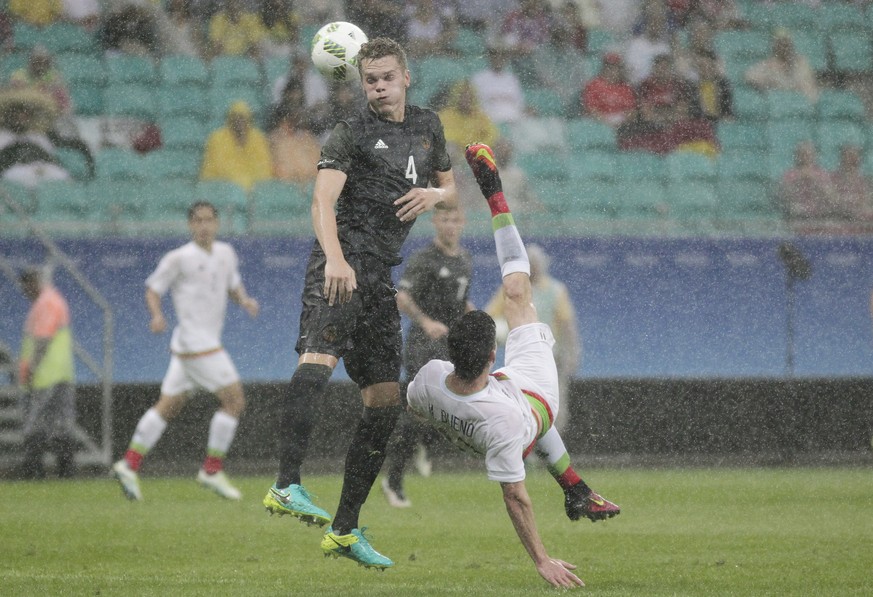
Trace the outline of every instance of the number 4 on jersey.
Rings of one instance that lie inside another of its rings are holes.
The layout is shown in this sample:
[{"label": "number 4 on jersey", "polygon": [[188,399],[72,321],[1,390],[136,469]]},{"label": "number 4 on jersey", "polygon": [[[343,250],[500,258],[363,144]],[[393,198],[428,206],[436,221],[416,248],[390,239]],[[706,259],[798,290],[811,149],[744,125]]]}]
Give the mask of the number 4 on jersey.
[{"label": "number 4 on jersey", "polygon": [[412,184],[415,185],[417,181],[417,174],[413,155],[409,155],[408,163],[405,174],[405,178],[411,180]]}]

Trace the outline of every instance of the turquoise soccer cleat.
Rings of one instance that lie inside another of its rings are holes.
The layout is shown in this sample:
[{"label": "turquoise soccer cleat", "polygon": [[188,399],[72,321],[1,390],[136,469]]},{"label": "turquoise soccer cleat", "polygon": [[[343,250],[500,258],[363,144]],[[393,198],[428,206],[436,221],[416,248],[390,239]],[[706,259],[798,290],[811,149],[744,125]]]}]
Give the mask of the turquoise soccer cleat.
[{"label": "turquoise soccer cleat", "polygon": [[350,533],[345,535],[338,535],[333,532],[332,527],[329,527],[321,543],[321,547],[325,557],[346,557],[367,568],[383,570],[394,565],[393,561],[375,550],[370,544],[364,534],[366,527],[360,530],[352,529]]},{"label": "turquoise soccer cleat", "polygon": [[262,502],[268,512],[281,515],[289,514],[310,525],[324,526],[332,520],[330,515],[324,510],[315,505],[311,500],[309,493],[302,485],[292,484],[283,489],[279,489],[274,484],[270,489]]}]

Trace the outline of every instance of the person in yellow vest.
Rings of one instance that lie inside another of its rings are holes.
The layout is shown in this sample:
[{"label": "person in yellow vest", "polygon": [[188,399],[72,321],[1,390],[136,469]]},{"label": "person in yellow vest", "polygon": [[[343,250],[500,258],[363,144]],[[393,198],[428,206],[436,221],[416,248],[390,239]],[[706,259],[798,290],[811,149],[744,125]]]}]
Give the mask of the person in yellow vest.
[{"label": "person in yellow vest", "polygon": [[201,180],[225,180],[236,183],[248,192],[257,182],[272,178],[272,159],[268,140],[264,133],[253,124],[252,112],[247,103],[243,101],[236,101],[229,108],[225,125],[212,133],[207,140],[204,152],[200,176]]},{"label": "person in yellow vest", "polygon": [[75,420],[75,395],[73,345],[68,304],[59,291],[38,270],[27,270],[20,277],[21,287],[26,297],[33,303],[26,318],[19,361],[19,381],[23,388],[23,437],[24,457],[21,470],[21,477],[33,479],[46,477],[42,459],[45,452],[54,452],[56,459],[56,470],[59,477],[66,478],[75,475],[74,453],[75,443],[72,431]]}]

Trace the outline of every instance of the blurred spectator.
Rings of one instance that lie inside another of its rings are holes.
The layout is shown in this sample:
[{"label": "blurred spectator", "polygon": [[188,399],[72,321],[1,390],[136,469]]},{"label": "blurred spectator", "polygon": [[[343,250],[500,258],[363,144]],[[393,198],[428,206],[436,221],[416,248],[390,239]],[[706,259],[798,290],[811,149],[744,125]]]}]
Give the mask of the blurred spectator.
[{"label": "blurred spectator", "polygon": [[406,7],[406,46],[410,57],[424,57],[448,53],[457,33],[457,28],[454,12],[451,7],[437,5],[433,0],[414,0]]},{"label": "blurred spectator", "polygon": [[613,52],[608,52],[603,55],[603,65],[599,74],[587,83],[582,93],[582,114],[599,120],[614,127],[621,125],[636,110],[636,95],[633,89],[627,82],[622,58],[620,54]]},{"label": "blurred spectator", "polygon": [[263,55],[269,57],[289,57],[300,40],[299,35],[300,20],[293,7],[291,0],[263,0],[260,12],[260,19],[265,31],[265,36],[261,45]]},{"label": "blurred spectator", "polygon": [[830,175],[835,195],[837,215],[849,221],[865,223],[869,226],[873,221],[873,182],[862,172],[862,151],[860,147],[854,144],[845,144],[840,151],[840,162],[837,168]]},{"label": "blurred spectator", "polygon": [[786,29],[778,29],[773,36],[771,56],[751,66],[746,72],[744,78],[747,83],[760,91],[781,90],[790,90],[802,93],[812,102],[817,102],[819,91],[814,71],[805,57],[796,52],[791,35]]},{"label": "blurred spectator", "polygon": [[788,223],[803,225],[804,221],[825,219],[836,215],[836,197],[829,173],[818,164],[816,151],[812,141],[802,141],[796,145],[794,166],[784,173],[778,192],[778,198]]},{"label": "blurred spectator", "polygon": [[[587,72],[584,33],[583,29],[582,47],[577,47],[574,43],[573,25],[565,20],[556,22],[551,31],[550,42],[537,47],[530,56],[536,87],[548,89],[556,93],[560,98],[566,114],[578,113],[580,93],[585,82],[591,75]],[[575,10],[575,5],[570,2],[566,3]]]},{"label": "blurred spectator", "polygon": [[35,46],[30,53],[27,66],[13,72],[10,78],[10,85],[14,87],[31,89],[44,94],[55,103],[55,114],[69,116],[72,112],[72,102],[68,88],[60,72],[54,67],[52,56],[44,46]]},{"label": "blurred spectator", "polygon": [[328,84],[326,78],[314,68],[308,54],[301,52],[295,52],[289,61],[289,71],[275,80],[272,89],[272,103],[278,104],[285,89],[289,84],[301,85],[304,99],[304,104],[307,109],[312,109],[315,105],[327,105],[328,95]]},{"label": "blurred spectator", "polygon": [[209,21],[208,34],[208,39],[210,46],[210,54],[214,56],[219,55],[245,56],[260,59],[260,44],[266,36],[266,32],[258,16],[251,12],[244,11],[241,0],[226,0],[222,9],[214,14]]},{"label": "blurred spectator", "polygon": [[686,47],[678,47],[673,51],[675,68],[679,76],[694,82],[699,77],[698,68],[698,56],[703,55],[712,57],[716,62],[716,66],[720,74],[725,75],[725,66],[718,56],[715,49],[713,28],[704,20],[696,19],[688,25],[688,43]]},{"label": "blurred spectator", "polygon": [[164,52],[169,55],[183,55],[197,57],[202,57],[204,44],[202,26],[193,13],[191,0],[169,0],[166,7],[164,17],[158,20]]},{"label": "blurred spectator", "polygon": [[498,130],[487,113],[482,109],[470,80],[465,79],[456,83],[450,90],[445,107],[438,112],[442,122],[447,143],[454,146],[454,150],[459,151],[458,155],[462,155],[467,144],[475,141],[493,145],[499,134]]},{"label": "blurred spectator", "polygon": [[33,89],[11,89],[0,92],[0,175],[4,179],[32,188],[44,181],[55,180],[70,180],[70,174],[60,164],[56,155],[56,147],[49,138],[48,133],[57,115],[55,102],[45,94]]},{"label": "blurred spectator", "polygon": [[38,27],[44,27],[58,21],[63,16],[63,9],[62,0],[8,0],[8,13],[16,20]]},{"label": "blurred spectator", "polygon": [[733,117],[733,93],[730,83],[726,77],[719,72],[715,56],[704,53],[696,54],[696,71],[698,75],[696,79],[691,85],[693,87],[695,103],[700,115],[715,123],[720,120]]},{"label": "blurred spectator", "polygon": [[158,30],[157,21],[149,8],[132,5],[125,5],[106,14],[97,32],[96,36],[102,47],[108,53],[121,53],[147,57],[159,55]]},{"label": "blurred spectator", "polygon": [[[568,37],[567,43],[581,52],[588,52],[588,30],[599,25],[596,10],[593,17],[586,17],[583,8],[578,1],[571,0],[566,0],[552,4],[555,15],[554,26],[562,28]],[[589,4],[589,8],[593,5]]]},{"label": "blurred spectator", "polygon": [[0,9],[0,56],[12,51],[14,44],[14,37],[12,21],[8,14]]},{"label": "blurred spectator", "polygon": [[236,183],[246,191],[250,190],[254,184],[262,180],[270,179],[272,174],[272,164],[269,145],[265,134],[253,125],[251,109],[245,101],[236,101],[228,109],[226,124],[212,133],[207,140],[203,156],[200,178],[204,180],[225,180]]},{"label": "blurred spectator", "polygon": [[99,0],[63,0],[63,18],[68,21],[76,24],[89,31],[94,30],[99,24],[101,16],[102,8]]},{"label": "blurred spectator", "polygon": [[638,93],[638,101],[640,105],[653,105],[659,110],[665,121],[671,122],[676,120],[677,116],[673,111],[678,107],[679,95],[684,94],[689,98],[688,84],[675,73],[672,57],[668,54],[661,54],[654,57],[650,74],[639,84]]},{"label": "blurred spectator", "polygon": [[503,20],[500,33],[500,39],[507,48],[512,50],[514,58],[529,56],[537,47],[546,44],[550,41],[550,32],[554,25],[548,5],[540,0],[520,0],[518,8],[509,12]]},{"label": "blurred spectator", "polygon": [[287,182],[298,183],[309,183],[314,181],[317,172],[316,167],[320,154],[321,145],[316,137],[302,125],[303,109],[302,89],[298,86],[289,86],[282,103],[278,106],[275,116],[275,124],[268,136],[274,178]]},{"label": "blurred spectator", "polygon": [[655,3],[649,2],[645,6],[643,31],[629,42],[624,56],[628,72],[629,81],[634,87],[649,76],[654,56],[670,53],[670,39],[667,28],[667,19],[665,11]]},{"label": "blurred spectator", "polygon": [[508,68],[509,56],[509,50],[502,46],[492,44],[487,50],[488,62],[488,67],[473,74],[471,80],[477,95],[480,105],[488,107],[488,114],[495,123],[499,124],[518,121],[525,115],[526,109],[525,100],[521,84],[517,76]]},{"label": "blurred spectator", "polygon": [[542,213],[546,211],[546,207],[539,197],[530,181],[526,172],[515,161],[515,152],[513,144],[507,137],[499,137],[492,146],[499,157],[499,169],[504,191],[507,197],[511,197],[513,202],[513,212],[519,214]]},{"label": "blurred spectator", "polygon": [[405,43],[406,35],[405,1],[400,0],[346,0],[345,4],[346,20],[355,24],[365,32],[369,39],[381,36],[391,38],[401,43]]},{"label": "blurred spectator", "polygon": [[[540,245],[528,244],[526,248],[530,264],[530,279],[532,290],[532,301],[536,309],[539,320],[549,325],[553,333],[555,342],[552,348],[559,376],[559,384],[561,407],[555,424],[561,429],[566,427],[571,409],[568,403],[571,377],[576,374],[581,361],[582,343],[580,339],[575,309],[565,284],[551,276],[549,272],[551,258]],[[496,320],[500,342],[505,342],[507,329],[504,312],[505,294],[500,288],[492,297],[484,310]]]},{"label": "blurred spectator", "polygon": [[690,5],[690,19],[701,19],[707,21],[714,29],[719,30],[742,28],[748,26],[748,24],[735,0],[692,0],[688,2]]}]

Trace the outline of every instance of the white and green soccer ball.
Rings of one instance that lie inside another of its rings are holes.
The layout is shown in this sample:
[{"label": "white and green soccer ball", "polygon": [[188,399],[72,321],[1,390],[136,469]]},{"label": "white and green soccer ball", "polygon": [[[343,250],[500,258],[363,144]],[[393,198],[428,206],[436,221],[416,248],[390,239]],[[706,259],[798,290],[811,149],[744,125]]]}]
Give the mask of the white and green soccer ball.
[{"label": "white and green soccer ball", "polygon": [[359,77],[357,55],[361,47],[368,39],[365,33],[357,26],[348,22],[339,21],[326,24],[317,32],[313,38],[311,46],[311,58],[315,66],[324,76],[337,81],[353,80]]}]

